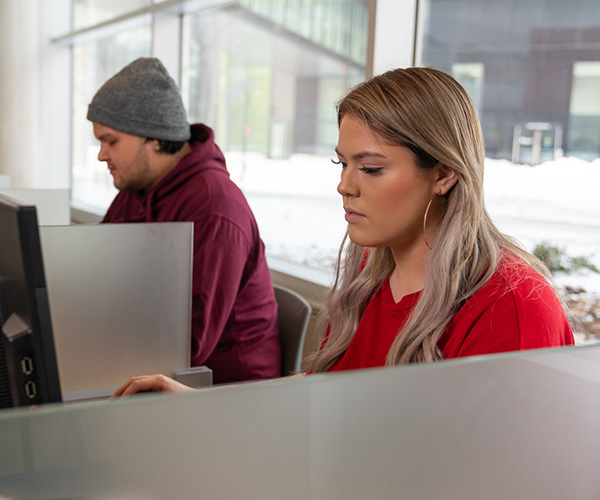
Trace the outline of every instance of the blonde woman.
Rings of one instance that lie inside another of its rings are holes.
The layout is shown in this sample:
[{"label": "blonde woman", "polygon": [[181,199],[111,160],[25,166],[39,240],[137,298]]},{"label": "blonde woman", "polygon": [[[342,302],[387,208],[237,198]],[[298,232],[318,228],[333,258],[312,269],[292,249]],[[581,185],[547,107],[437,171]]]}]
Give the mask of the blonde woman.
[{"label": "blonde woman", "polygon": [[307,361],[313,373],[429,361],[463,356],[573,344],[573,335],[544,265],[496,229],[485,208],[483,188],[484,147],[477,113],[467,93],[452,77],[428,67],[392,70],[361,84],[349,92],[338,105],[339,141],[336,150],[342,170],[338,191],[342,195],[350,239],[338,263],[336,280],[327,298],[323,316],[329,326],[320,350]]},{"label": "blonde woman", "polygon": [[[448,74],[429,68],[397,69],[370,79],[351,90],[338,105],[339,140],[336,150],[341,171],[339,187],[348,223],[347,242],[340,251],[336,279],[323,307],[323,333],[319,350],[308,358],[306,365],[313,373],[432,361],[463,356],[573,344],[573,334],[545,266],[496,229],[485,208],[483,189],[484,146],[477,114],[465,90]],[[188,390],[165,376],[135,377],[118,389],[117,396],[148,390]]]}]

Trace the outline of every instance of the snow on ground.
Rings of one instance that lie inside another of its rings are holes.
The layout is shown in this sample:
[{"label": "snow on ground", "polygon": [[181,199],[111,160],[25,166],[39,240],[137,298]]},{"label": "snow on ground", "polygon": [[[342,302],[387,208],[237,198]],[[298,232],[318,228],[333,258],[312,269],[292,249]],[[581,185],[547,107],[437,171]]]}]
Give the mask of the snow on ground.
[{"label": "snow on ground", "polygon": [[600,185],[600,159],[590,162],[573,158],[563,158],[556,161],[547,162],[539,166],[515,165],[505,160],[486,159],[484,185],[488,210],[496,216],[505,216],[522,220],[564,223],[579,226],[600,227],[600,204],[595,195],[596,187]]},{"label": "snow on ground", "polygon": [[[323,270],[330,274],[346,227],[340,196],[336,190],[341,168],[331,163],[331,156],[294,155],[289,160],[273,160],[257,154],[226,154],[232,179],[243,189],[257,218],[268,254]],[[486,159],[484,185],[487,208],[494,221],[503,232],[517,239],[529,252],[537,245],[544,242],[562,249],[571,257],[585,256],[600,269],[600,203],[597,196],[597,189],[600,185],[600,159],[590,162],[572,158],[564,158],[537,166],[517,165],[505,160]],[[554,277],[560,286],[586,290],[585,294],[576,296],[572,311],[585,321],[576,332],[577,344],[598,343],[600,339],[595,332],[596,320],[579,309],[592,307],[595,311],[600,299],[600,275],[589,271],[584,271],[573,274],[558,274]]]},{"label": "snow on ground", "polygon": [[[563,249],[570,256],[584,256],[600,268],[600,202],[595,190],[600,186],[600,159],[590,162],[572,158],[563,158],[536,166],[516,165],[504,160],[486,160],[486,165],[484,185],[488,210],[501,230],[519,240],[527,250],[531,251],[536,244],[545,242]],[[560,285],[584,288],[591,292],[600,293],[600,275],[586,271],[569,275],[558,273],[556,279]]]},{"label": "snow on ground", "polygon": [[[295,155],[288,160],[273,160],[257,154],[229,153],[227,157],[232,179],[244,190],[256,215],[269,253],[329,271],[345,230],[341,199],[336,190],[340,169],[327,156]],[[600,268],[600,203],[595,192],[600,185],[600,159],[590,162],[572,158],[564,158],[534,167],[514,164],[505,160],[486,159],[484,184],[487,207],[493,219],[502,231],[516,238],[530,251],[539,243],[546,242],[564,249],[569,256],[586,256]],[[556,277],[560,284],[583,287],[587,290],[600,293],[600,274],[585,272],[574,275]]]},{"label": "snow on ground", "polygon": [[[231,177],[243,190],[255,214],[269,255],[312,267],[331,275],[338,250],[346,228],[340,195],[336,191],[341,168],[331,163],[332,156],[296,154],[285,160],[269,159],[259,153],[226,153]],[[486,159],[484,182],[486,205],[497,226],[505,233],[514,237],[529,251],[542,242],[561,248],[571,257],[586,257],[600,269],[600,204],[597,193],[600,182],[600,159],[590,162],[574,158],[563,158],[537,166],[517,165],[505,160]],[[577,298],[579,305],[586,308],[592,307],[594,314],[588,323],[593,329],[597,326],[595,310],[600,309],[600,274],[584,271],[573,274],[557,274],[556,279],[560,286],[584,289],[587,293]],[[84,178],[74,181],[74,190],[81,200],[87,200],[94,207],[106,207],[116,192],[108,175],[104,181]],[[584,311],[582,315],[585,322],[588,314]],[[583,344],[588,337],[577,340]]]}]

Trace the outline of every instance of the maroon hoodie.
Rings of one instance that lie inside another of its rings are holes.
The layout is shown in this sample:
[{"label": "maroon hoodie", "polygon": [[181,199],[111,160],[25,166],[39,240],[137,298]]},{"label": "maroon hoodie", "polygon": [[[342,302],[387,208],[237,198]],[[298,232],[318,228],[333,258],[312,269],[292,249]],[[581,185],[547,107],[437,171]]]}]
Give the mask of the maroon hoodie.
[{"label": "maroon hoodie", "polygon": [[257,224],[244,196],[237,186],[230,180],[223,155],[215,143],[212,130],[204,125],[192,125],[191,151],[150,192],[122,191],[115,197],[102,222],[141,222],[192,221],[194,225],[193,281],[192,300],[192,366],[206,365],[212,369],[214,382],[221,383],[280,376],[280,350],[277,325],[277,306]]}]

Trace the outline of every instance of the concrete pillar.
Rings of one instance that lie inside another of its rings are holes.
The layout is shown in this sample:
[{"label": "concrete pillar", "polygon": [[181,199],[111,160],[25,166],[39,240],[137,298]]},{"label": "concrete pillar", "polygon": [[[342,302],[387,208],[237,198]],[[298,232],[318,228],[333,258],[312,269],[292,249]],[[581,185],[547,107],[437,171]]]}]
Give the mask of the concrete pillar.
[{"label": "concrete pillar", "polygon": [[59,187],[64,188],[69,186],[69,91],[69,47],[54,47],[49,43],[57,26],[63,25],[63,29],[67,30],[70,9],[68,0],[1,0],[0,5],[0,66],[2,73],[0,80],[0,172],[11,176],[13,187],[25,188],[46,187]]}]

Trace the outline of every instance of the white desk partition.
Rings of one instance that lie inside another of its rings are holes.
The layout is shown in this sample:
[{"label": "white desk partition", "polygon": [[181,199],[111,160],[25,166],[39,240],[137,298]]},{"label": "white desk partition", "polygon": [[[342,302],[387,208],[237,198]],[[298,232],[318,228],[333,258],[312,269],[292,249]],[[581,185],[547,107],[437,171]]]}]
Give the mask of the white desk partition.
[{"label": "white desk partition", "polygon": [[190,367],[190,353],[192,237],[193,224],[188,222],[169,223],[109,224],[40,227],[40,231],[49,299],[63,395],[66,400],[89,397],[105,395],[132,376],[148,373],[162,373],[172,376],[174,370]]},{"label": "white desk partition", "polygon": [[0,193],[16,199],[36,206],[39,225],[66,225],[70,224],[70,189],[12,189],[2,188]]},{"label": "white desk partition", "polygon": [[8,174],[0,174],[0,189],[6,189],[11,187],[11,176]]},{"label": "white desk partition", "polygon": [[556,499],[598,500],[600,491],[600,345],[458,360],[435,364],[371,370],[213,388],[196,393],[140,396],[124,401],[71,406],[50,405],[36,410],[14,409],[0,411],[0,497],[33,500],[64,498],[150,500],[203,498],[212,499],[302,500],[429,499],[541,500]]}]

